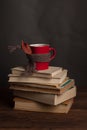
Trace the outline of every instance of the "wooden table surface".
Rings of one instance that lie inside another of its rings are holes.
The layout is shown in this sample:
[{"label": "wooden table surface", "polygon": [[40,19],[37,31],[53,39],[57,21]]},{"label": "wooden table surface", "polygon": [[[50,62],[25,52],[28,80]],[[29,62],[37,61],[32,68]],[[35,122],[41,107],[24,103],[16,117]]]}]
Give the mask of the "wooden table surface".
[{"label": "wooden table surface", "polygon": [[[7,96],[6,98],[7,93],[5,91],[4,94],[5,96],[0,97],[1,100],[0,105],[0,130],[9,129],[15,130],[19,129],[24,130],[87,130],[87,90],[86,88],[84,89],[77,89],[77,95],[74,101],[74,103],[71,109],[68,114],[60,114],[48,113],[30,112],[14,110],[12,109],[7,100],[8,98]],[[2,98],[5,97],[5,99]],[[3,95],[2,93],[1,95]]]}]

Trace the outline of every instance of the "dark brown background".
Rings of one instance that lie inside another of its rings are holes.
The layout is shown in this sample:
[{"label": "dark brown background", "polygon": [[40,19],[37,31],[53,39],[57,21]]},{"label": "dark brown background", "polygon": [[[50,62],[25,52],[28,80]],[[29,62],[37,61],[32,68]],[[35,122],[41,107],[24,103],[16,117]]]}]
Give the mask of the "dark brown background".
[{"label": "dark brown background", "polygon": [[15,45],[20,44],[22,39],[29,43],[48,43],[53,47],[55,47],[57,51],[57,55],[55,59],[51,62],[51,65],[60,66],[64,67],[64,68],[68,69],[68,75],[76,80],[76,85],[79,87],[86,87],[87,83],[87,30],[87,4],[86,0],[0,0],[0,86],[4,87],[8,86],[8,76],[7,76],[10,71],[10,68],[18,65],[22,65],[26,64],[27,60],[24,54],[21,50],[18,50],[11,54],[9,53],[8,48],[9,45]]},{"label": "dark brown background", "polygon": [[[0,0],[0,128],[4,130],[8,128],[8,129],[15,130],[21,128],[21,130],[59,130],[86,130],[87,128],[87,71],[87,0]],[[23,65],[27,63],[26,57],[22,51],[18,50],[11,54],[9,53],[8,48],[9,45],[15,45],[20,44],[22,39],[29,43],[48,43],[52,46],[56,48],[57,52],[57,56],[51,63],[51,65],[60,66],[64,67],[64,68],[68,69],[68,74],[70,77],[75,79],[77,87],[77,95],[74,101],[74,103],[69,113],[67,114],[40,113],[36,112],[15,111],[10,107],[12,104],[12,96],[9,89],[8,78],[8,73],[10,73],[10,68],[19,65]]]}]

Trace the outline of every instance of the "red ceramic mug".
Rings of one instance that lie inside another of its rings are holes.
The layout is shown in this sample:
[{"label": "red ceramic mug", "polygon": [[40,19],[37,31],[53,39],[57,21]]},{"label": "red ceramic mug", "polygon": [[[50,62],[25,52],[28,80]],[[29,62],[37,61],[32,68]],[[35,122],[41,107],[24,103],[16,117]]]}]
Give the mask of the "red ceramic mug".
[{"label": "red ceramic mug", "polygon": [[[41,44],[31,44],[29,45],[32,51],[32,54],[35,54],[40,56],[41,55],[44,57],[45,56],[49,54],[50,54],[49,60],[47,62],[45,58],[45,61],[36,61],[35,62],[35,69],[38,70],[43,70],[48,69],[50,61],[55,58],[56,52],[56,51],[52,46],[51,48],[49,44],[43,44],[39,43]],[[41,59],[43,60],[43,58]]]}]

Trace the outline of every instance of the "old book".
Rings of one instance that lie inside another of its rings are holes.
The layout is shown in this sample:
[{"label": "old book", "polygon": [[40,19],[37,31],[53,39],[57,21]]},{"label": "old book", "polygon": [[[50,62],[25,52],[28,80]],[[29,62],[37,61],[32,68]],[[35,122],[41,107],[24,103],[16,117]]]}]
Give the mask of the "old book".
[{"label": "old book", "polygon": [[71,88],[66,91],[62,94],[61,95],[55,94],[48,94],[38,93],[30,92],[16,91],[12,92],[14,93],[14,96],[22,97],[28,99],[29,99],[43,103],[53,105],[57,105],[63,102],[72,98],[76,96],[76,87],[75,86]]},{"label": "old book", "polygon": [[[62,73],[62,67],[50,66],[49,67],[49,68],[45,70],[39,70],[33,73],[32,72],[32,76],[39,77],[52,78],[52,77],[56,78],[56,76],[55,75],[60,73],[61,71]],[[15,67],[11,69],[11,73],[14,75],[19,76],[26,74],[25,72],[25,68],[21,66],[17,66],[19,67]]]},{"label": "old book", "polygon": [[64,70],[60,73],[62,74],[59,74],[57,78],[44,78],[40,77],[26,76],[15,76],[10,74],[9,76],[8,74],[9,78],[8,82],[13,83],[11,82],[22,83],[34,83],[39,84],[52,85],[60,84],[66,79],[67,75],[67,70]]},{"label": "old book", "polygon": [[10,89],[22,91],[26,92],[27,90],[27,94],[29,92],[37,92],[41,93],[56,94],[62,94],[63,93],[68,89],[75,85],[75,83],[74,79],[68,79],[66,80],[59,86],[57,88],[53,86],[48,85],[44,86],[46,85],[34,84],[18,84],[20,83],[17,84],[13,83],[10,85]]},{"label": "old book", "polygon": [[14,99],[15,105],[14,106],[14,110],[22,110],[27,111],[40,112],[55,113],[68,113],[73,103],[73,99],[71,99],[66,103],[65,104],[63,103],[56,106],[54,106],[46,104],[40,103],[30,100],[28,100],[20,98],[15,97]]}]

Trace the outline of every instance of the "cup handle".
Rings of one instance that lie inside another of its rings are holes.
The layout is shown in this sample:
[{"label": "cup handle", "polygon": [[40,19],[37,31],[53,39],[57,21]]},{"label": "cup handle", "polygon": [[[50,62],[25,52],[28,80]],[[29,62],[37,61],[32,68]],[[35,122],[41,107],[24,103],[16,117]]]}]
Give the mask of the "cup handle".
[{"label": "cup handle", "polygon": [[49,50],[50,52],[51,50],[53,54],[51,55],[50,60],[53,60],[55,57],[56,56],[56,52],[55,48],[50,47]]}]

